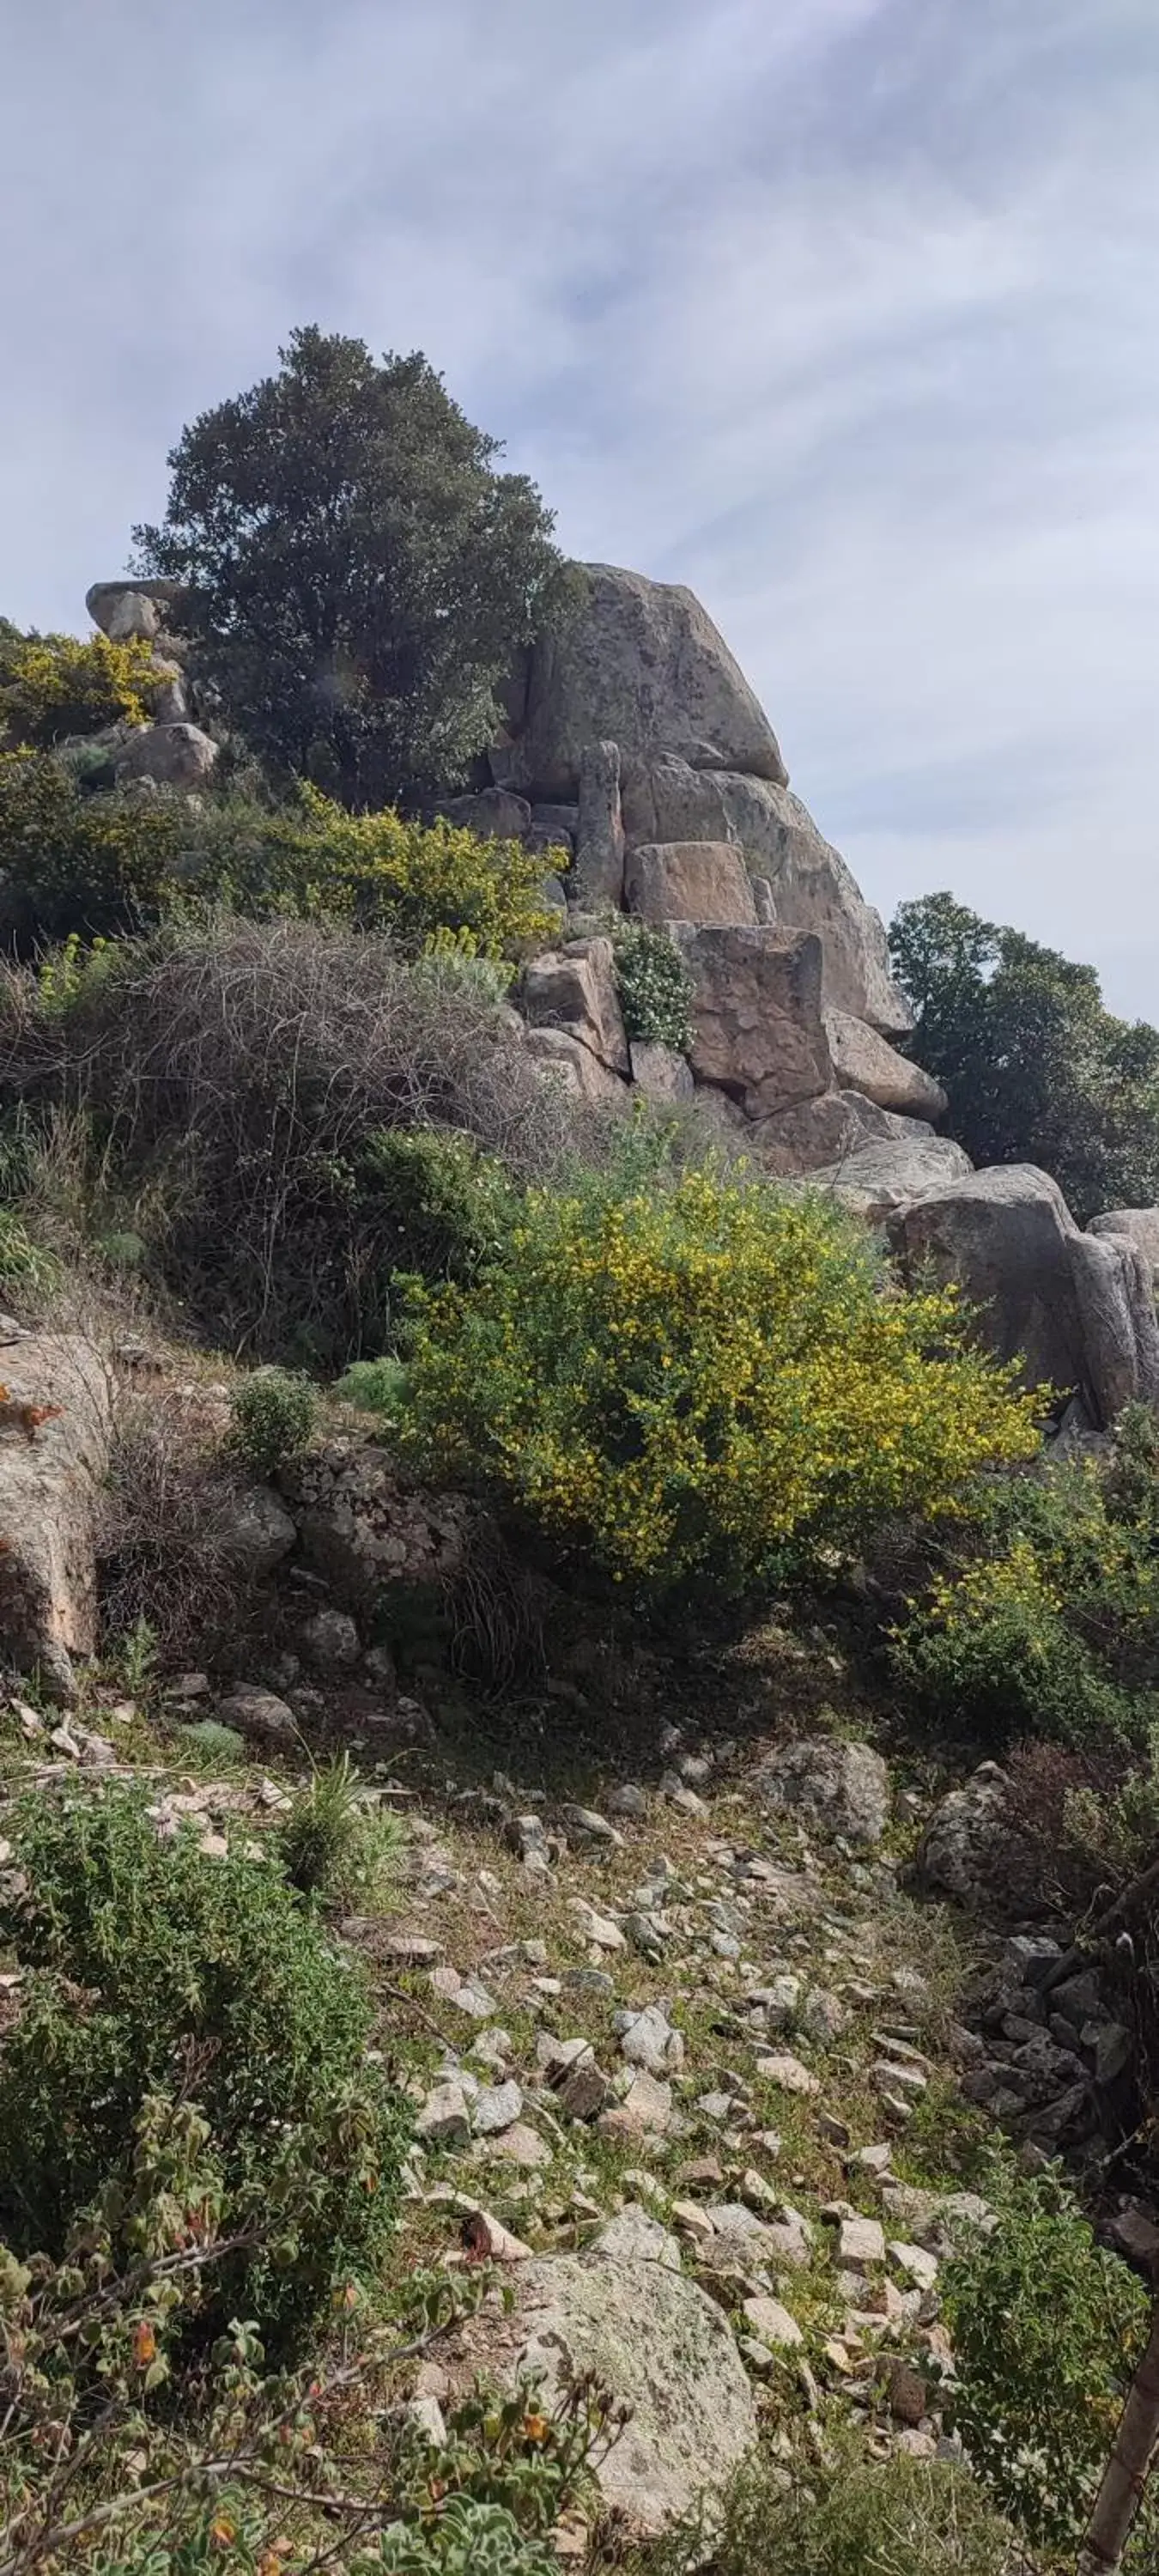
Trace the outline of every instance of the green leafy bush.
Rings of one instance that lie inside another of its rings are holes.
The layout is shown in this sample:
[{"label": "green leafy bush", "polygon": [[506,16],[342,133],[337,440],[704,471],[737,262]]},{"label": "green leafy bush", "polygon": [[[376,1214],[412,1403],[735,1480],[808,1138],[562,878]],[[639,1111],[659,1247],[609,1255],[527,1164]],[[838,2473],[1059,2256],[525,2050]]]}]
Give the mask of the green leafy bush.
[{"label": "green leafy bush", "polygon": [[1032,1733],[1091,1748],[1143,1743],[1159,1719],[1159,1486],[1154,1423],[1142,1407],[1132,1407],[1121,1417],[1109,1466],[1082,1459],[979,1489],[969,1523],[947,1534],[942,1568],[891,1635],[891,1656],[896,1676],[934,1716],[995,1741]]},{"label": "green leafy bush", "polygon": [[375,1801],[369,1803],[348,1753],[315,1770],[307,1788],[298,1791],[278,1835],[279,1852],[288,1881],[302,1894],[322,1896],[349,1904],[378,1895],[401,1852],[402,1836],[399,1818]]},{"label": "green leafy bush", "polygon": [[5,653],[0,675],[0,733],[14,743],[47,750],[68,736],[90,733],[120,721],[139,727],[147,721],[149,693],[156,687],[158,674],[148,642],[136,637],[116,643],[100,632],[85,641],[59,633],[42,636],[32,633]]},{"label": "green leafy bush", "polygon": [[615,1179],[591,1174],[561,1194],[531,1191],[498,1259],[468,1282],[412,1291],[406,1405],[396,1439],[423,1470],[478,1481],[510,1499],[557,1541],[578,1549],[615,1578],[666,1590],[700,1574],[728,1593],[852,1543],[888,1511],[933,1511],[953,1499],[985,1463],[1033,1452],[1032,1402],[958,1334],[954,1297],[884,1293],[863,1239],[823,1202],[692,1170],[658,1188],[625,1192]]},{"label": "green leafy bush", "polygon": [[252,1859],[204,1857],[191,1831],[162,1842],[140,1795],[113,1788],[72,1801],[25,1800],[8,1825],[28,1891],[0,1902],[0,1940],[12,1945],[26,1974],[21,2014],[0,2058],[0,2233],[16,2254],[60,2253],[78,2216],[110,2182],[128,2173],[143,2105],[153,2094],[189,2096],[207,2124],[208,2150],[221,2176],[224,2234],[255,2235],[215,2267],[210,2319],[249,2316],[278,2347],[292,2345],[324,2310],[335,2286],[373,2261],[392,2224],[406,2127],[402,2106],[365,2055],[372,2020],[366,1991],[280,1877]]},{"label": "green leafy bush", "polygon": [[381,2553],[375,2560],[385,2576],[558,2576],[560,2559],[549,2542],[528,2538],[511,2515],[501,2507],[455,2496],[427,2529],[397,2524],[382,2534]]},{"label": "green leafy bush", "polygon": [[230,1397],[231,1424],[228,1447],[245,1467],[261,1478],[271,1478],[309,1442],[317,1417],[318,1396],[306,1377],[271,1366],[254,1371],[233,1390]]},{"label": "green leafy bush", "polygon": [[[945,2266],[940,2284],[955,2357],[954,2417],[972,2464],[1033,2545],[1071,2552],[1083,2532],[1116,2430],[1124,2395],[1147,2339],[1149,2302],[1142,2284],[1123,2262],[1101,2248],[1056,2174],[999,2181],[994,2229]],[[1127,2566],[1150,2566],[1159,2523],[1154,2507],[1138,2532]]]},{"label": "green leafy bush", "polygon": [[148,800],[116,793],[87,794],[71,767],[43,752],[0,752],[0,871],[3,881],[0,923],[9,941],[27,950],[40,940],[82,932],[86,937],[131,929],[156,918],[170,897],[180,856],[180,834],[175,803],[161,798]]},{"label": "green leafy bush", "polygon": [[889,933],[895,973],[915,1011],[912,1053],[949,1091],[952,1130],[978,1165],[1030,1161],[1056,1177],[1081,1224],[1102,1209],[1153,1204],[1159,1194],[1159,1029],[1117,1019],[1103,1007],[1096,970],[1062,957],[1011,928],[986,922],[944,892],[901,905]]},{"label": "green leafy bush", "polygon": [[639,922],[625,922],[613,934],[615,977],[628,1038],[660,1044],[685,1052],[691,1046],[693,979],[682,953],[667,932]]},{"label": "green leafy bush", "polygon": [[[884,2461],[869,2459],[849,2435],[828,2427],[821,2457],[798,2447],[789,2464],[760,2462],[741,2473],[727,2499],[722,2530],[713,2536],[712,2576],[1014,2576],[1013,2537],[967,2470],[949,2461],[921,2462],[898,2454]],[[679,2534],[631,2567],[642,2576],[689,2576],[704,2564],[703,2541]]]}]

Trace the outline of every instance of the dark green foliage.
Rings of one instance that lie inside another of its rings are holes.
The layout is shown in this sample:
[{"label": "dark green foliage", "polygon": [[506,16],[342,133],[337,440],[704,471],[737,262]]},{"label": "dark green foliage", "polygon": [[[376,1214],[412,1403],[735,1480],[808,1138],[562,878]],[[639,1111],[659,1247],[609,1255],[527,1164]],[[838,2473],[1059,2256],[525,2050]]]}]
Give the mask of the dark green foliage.
[{"label": "dark green foliage", "polygon": [[158,917],[179,868],[184,831],[176,800],[137,798],[116,791],[88,794],[74,765],[40,752],[0,753],[0,939],[25,954],[41,941],[79,932],[87,937],[126,932]]},{"label": "dark green foliage", "polygon": [[1057,1178],[1080,1224],[1111,1206],[1150,1205],[1159,1197],[1159,1029],[1121,1021],[1104,1009],[1096,972],[1034,942],[1009,927],[996,927],[942,893],[901,905],[889,933],[895,972],[917,1015],[909,1051],[950,1093],[950,1128],[978,1165],[1030,1161]]},{"label": "dark green foliage", "polygon": [[0,2233],[16,2253],[60,2253],[71,2223],[110,2179],[127,2170],[145,2097],[188,2092],[204,2115],[225,2188],[224,2233],[261,2229],[261,2240],[225,2259],[216,2275],[212,2317],[252,2316],[273,2348],[290,2346],[324,2310],[335,2284],[373,2261],[392,2224],[405,2131],[403,2108],[365,2057],[372,2017],[363,1984],[278,1876],[252,1859],[204,1857],[190,1832],[161,1842],[140,1795],[112,1789],[71,1802],[28,1799],[8,1826],[30,1892],[0,1904],[0,1941],[11,1943],[27,1975],[20,2018],[0,2058]]},{"label": "dark green foliage", "polygon": [[255,1371],[235,1388],[230,1396],[231,1426],[228,1445],[245,1467],[260,1477],[269,1479],[309,1441],[316,1420],[317,1396],[309,1379],[274,1366]]},{"label": "dark green foliage", "polygon": [[[1143,2285],[1120,2259],[1101,2249],[1056,2175],[1000,2184],[995,2228],[945,2268],[940,2286],[958,2374],[953,2413],[973,2465],[1033,2545],[1071,2552],[1084,2531],[1131,2377],[1147,2339],[1149,2304]],[[1158,2529],[1155,2511],[1143,2516],[1124,2567],[1151,2568]]]},{"label": "dark green foliage", "polygon": [[683,1053],[692,1041],[691,1003],[694,988],[692,975],[681,952],[667,932],[643,923],[626,923],[614,933],[615,975],[628,1038],[665,1045]]},{"label": "dark green foliage", "polygon": [[460,1132],[417,1129],[380,1131],[368,1137],[359,1160],[359,1194],[381,1214],[384,1243],[393,1229],[397,1235],[399,1267],[426,1277],[469,1278],[484,1260],[497,1258],[518,1209],[519,1196],[497,1157],[482,1152],[473,1138]]},{"label": "dark green foliage", "polygon": [[164,523],[135,531],[143,568],[186,579],[195,591],[196,672],[218,691],[227,720],[271,771],[308,777],[354,808],[407,800],[460,780],[496,730],[495,690],[517,648],[544,623],[561,568],[542,498],[528,478],[497,471],[498,443],[472,426],[421,353],[375,362],[363,342],[311,326],[293,332],[277,373],[196,419],[171,455],[172,484]]},{"label": "dark green foliage", "polygon": [[1159,1439],[1150,1412],[1132,1405],[1121,1416],[1108,1465],[1082,1459],[1028,1475],[980,1482],[968,1517],[946,1532],[938,1571],[890,1636],[895,1674],[940,1723],[995,1744],[1032,1733],[1074,1746],[1106,1751],[1144,1743],[1159,1719]]}]

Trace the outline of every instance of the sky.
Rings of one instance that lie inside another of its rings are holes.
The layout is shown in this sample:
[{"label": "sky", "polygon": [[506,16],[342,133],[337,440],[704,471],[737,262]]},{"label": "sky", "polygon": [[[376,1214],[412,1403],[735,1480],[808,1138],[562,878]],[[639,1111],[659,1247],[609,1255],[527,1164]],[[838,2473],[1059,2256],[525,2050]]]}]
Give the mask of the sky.
[{"label": "sky", "polygon": [[422,347],[467,411],[544,490],[566,551],[691,584],[716,618],[776,725],[794,784],[880,909],[937,887],[1098,966],[1114,1009],[1159,1020],[1159,7],[1150,0],[200,0],[195,12],[148,0],[4,0],[0,132],[0,611],[23,623],[85,631],[84,590],[126,567],[132,522],[162,515],[168,453],[189,418],[269,372],[290,329],[306,320],[361,335],[376,352]]}]

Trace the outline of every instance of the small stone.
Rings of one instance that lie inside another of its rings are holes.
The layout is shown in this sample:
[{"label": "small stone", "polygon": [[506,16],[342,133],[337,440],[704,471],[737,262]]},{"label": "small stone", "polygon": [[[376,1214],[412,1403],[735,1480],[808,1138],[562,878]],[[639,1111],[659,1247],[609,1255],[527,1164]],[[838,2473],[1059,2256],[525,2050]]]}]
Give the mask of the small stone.
[{"label": "small stone", "polygon": [[362,1651],[356,1623],[348,1612],[329,1607],[318,1610],[301,1631],[302,1649],[314,1670],[321,1676],[350,1671],[358,1664]]},{"label": "small stone", "polygon": [[591,1966],[585,1966],[565,1970],[560,1982],[562,1987],[579,1993],[608,1998],[612,1997],[616,1992],[614,1979],[605,1971]]},{"label": "small stone", "polygon": [[710,2091],[696,2099],[694,2107],[698,2115],[716,2125],[722,2125],[731,2118],[734,2108],[734,2097],[722,2091]]},{"label": "small stone", "polygon": [[839,2260],[854,2269],[884,2261],[886,2248],[883,2228],[877,2220],[857,2217],[840,2221],[838,2252]]},{"label": "small stone", "polygon": [[883,2093],[904,2096],[920,2096],[927,2090],[928,2078],[919,2068],[909,2065],[901,2065],[880,2059],[870,2067],[870,2077],[876,2088]]},{"label": "small stone", "polygon": [[671,2207],[671,2215],[674,2225],[683,2233],[700,2242],[705,2242],[712,2238],[715,2231],[711,2217],[699,2204],[685,2199],[673,2200]]},{"label": "small stone", "polygon": [[610,2100],[612,2089],[610,2080],[598,2065],[592,2052],[588,2048],[586,2053],[561,2070],[558,2081],[549,2067],[548,2079],[562,2109],[576,2121],[589,2121],[601,2115]]},{"label": "small stone", "polygon": [[391,1928],[377,1945],[379,1954],[385,1963],[400,1967],[433,1968],[444,1956],[444,1944],[423,1934],[406,1928]]},{"label": "small stone", "polygon": [[473,2108],[472,2127],[477,2138],[495,2136],[512,2126],[519,2118],[523,2108],[523,2096],[520,2086],[512,2079],[498,2086],[481,2088]]},{"label": "small stone", "polygon": [[585,1899],[577,1896],[569,1899],[569,1910],[583,1938],[599,1948],[613,1953],[625,1951],[626,1945],[625,1937],[619,1926],[600,1913]]},{"label": "small stone", "polygon": [[299,1731],[291,1708],[274,1693],[260,1686],[240,1684],[218,1703],[217,1714],[221,1721],[243,1735],[279,1745],[292,1746],[299,1743]]},{"label": "small stone", "polygon": [[622,2018],[625,2026],[620,2029],[620,2050],[628,2063],[642,2067],[656,2078],[679,2072],[684,2063],[684,2044],[681,2035],[673,2030],[659,2007],[654,2005],[633,2016],[617,2017],[617,2029]]},{"label": "small stone", "polygon": [[892,2165],[893,2149],[889,2143],[882,2142],[873,2144],[858,2150],[852,2161],[869,2174],[880,2177],[888,2173]]},{"label": "small stone", "polygon": [[939,2265],[937,2257],[925,2248],[901,2241],[890,2241],[888,2247],[889,2258],[901,2270],[923,2291],[933,2290],[938,2279]]},{"label": "small stone", "polygon": [[467,2101],[463,2087],[457,2082],[447,2082],[433,2087],[415,2121],[416,2135],[427,2143],[448,2146],[467,2145],[470,2137],[470,2120]]},{"label": "small stone", "polygon": [[[1093,2044],[1095,2081],[1103,2087],[1112,2083],[1130,2066],[1134,2052],[1134,2044],[1131,2033],[1122,2025],[1116,2022],[1108,2022],[1095,2029]],[[1086,2028],[1083,2032],[1084,2044],[1090,2045]]]},{"label": "small stone", "polygon": [[804,2097],[815,2097],[821,2089],[818,2079],[792,2054],[782,2054],[758,2059],[756,2069],[758,2078],[784,2091]]},{"label": "small stone", "polygon": [[428,2393],[418,2393],[408,2401],[406,2411],[413,2423],[431,2444],[441,2449],[447,2442],[447,2428],[441,2405],[435,2395]]},{"label": "small stone", "polygon": [[672,2105],[671,2088],[667,2083],[658,2081],[642,2067],[635,2075],[628,2091],[619,2105],[603,2113],[599,2123],[602,2133],[609,2136],[629,2135],[664,2131],[670,2122]]},{"label": "small stone", "polygon": [[562,1809],[563,1819],[570,1834],[580,1838],[605,1844],[610,1848],[622,1848],[623,1837],[599,1811],[570,1803]]},{"label": "small stone", "polygon": [[527,2171],[540,2170],[551,2162],[551,2151],[547,2144],[527,2122],[518,2121],[487,2142],[487,2153],[503,2159]]},{"label": "small stone", "polygon": [[649,1803],[646,1792],[635,1783],[621,1783],[609,1797],[608,1804],[613,1814],[637,1821],[646,1819],[649,1809]]},{"label": "small stone", "polygon": [[755,2336],[762,2345],[787,2349],[802,2348],[805,2339],[801,2327],[782,2304],[770,2296],[758,2295],[743,2300],[742,2311]]},{"label": "small stone", "polygon": [[505,2264],[517,2263],[531,2259],[532,2248],[505,2228],[501,2222],[485,2209],[476,2207],[469,2210],[463,2221],[462,2236],[465,2247],[478,2258]]},{"label": "small stone", "polygon": [[911,2427],[920,2425],[928,2413],[929,2401],[927,2382],[903,2359],[894,2359],[889,2366],[888,2397],[891,2412],[898,2421]]},{"label": "small stone", "polygon": [[636,2204],[629,2204],[603,2227],[594,2242],[593,2250],[613,2259],[658,2262],[666,2269],[679,2271],[681,2267],[680,2249],[676,2240],[661,2223]]}]

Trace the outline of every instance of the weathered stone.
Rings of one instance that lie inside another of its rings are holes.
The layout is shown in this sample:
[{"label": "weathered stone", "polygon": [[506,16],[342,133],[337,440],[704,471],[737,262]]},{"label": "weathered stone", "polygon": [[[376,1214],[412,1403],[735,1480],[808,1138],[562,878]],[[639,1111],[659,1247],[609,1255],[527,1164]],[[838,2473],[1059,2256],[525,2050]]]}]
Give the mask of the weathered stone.
[{"label": "weathered stone", "polygon": [[596,2241],[600,2252],[611,2259],[658,2263],[671,2271],[681,2271],[681,2255],[678,2240],[639,2204],[630,2203],[603,2226]]},{"label": "weathered stone", "polygon": [[629,1092],[624,1082],[572,1033],[555,1027],[527,1027],[525,1034],[526,1053],[543,1066],[545,1072],[590,1105],[604,1110],[625,1111],[629,1108]]},{"label": "weathered stone", "polygon": [[94,623],[113,641],[124,641],[135,635],[154,640],[164,624],[178,616],[189,595],[187,585],[177,580],[161,578],[135,579],[124,577],[92,585],[86,595],[86,608]]},{"label": "weathered stone", "polygon": [[356,1610],[373,1602],[383,1584],[440,1582],[459,1571],[477,1515],[463,1497],[432,1493],[401,1480],[386,1451],[371,1439],[339,1438],[303,1453],[283,1470],[278,1480],[297,1527],[304,1561],[326,1575],[337,1596]]},{"label": "weathered stone", "polygon": [[830,1064],[821,1011],[821,955],[818,940],[759,926],[692,928],[677,927],[675,934],[693,977],[691,1068],[699,1080],[720,1086],[742,1104],[747,1115],[755,1120],[829,1088]]},{"label": "weathered stone", "polygon": [[756,1786],[763,1803],[770,1808],[799,1811],[832,1834],[863,1844],[879,1841],[889,1819],[891,1796],[888,1768],[882,1756],[867,1744],[822,1737],[796,1740],[777,1751],[757,1774]]},{"label": "weathered stone", "polygon": [[1114,1236],[1130,1240],[1154,1270],[1159,1270],[1159,1206],[1127,1209],[1118,1209],[1102,1213],[1090,1220],[1087,1230],[1093,1237]]},{"label": "weathered stone", "polygon": [[300,1633],[301,1646],[314,1670],[323,1676],[353,1671],[360,1659],[361,1643],[355,1622],[349,1613],[333,1607],[325,1607],[318,1610],[305,1624]]},{"label": "weathered stone", "polygon": [[603,1951],[618,1952],[626,1949],[625,1935],[618,1925],[595,1908],[585,1898],[573,1897],[569,1902],[569,1909],[581,1938]]},{"label": "weathered stone", "polygon": [[110,1376],[98,1352],[80,1335],[30,1334],[4,1347],[0,1401],[0,1642],[6,1655],[27,1671],[37,1667],[54,1698],[71,1699],[75,1683],[72,1658],[91,1656],[96,1644],[96,1571],[102,1492],[107,1471],[112,1421]]},{"label": "weathered stone", "polygon": [[838,2258],[841,2263],[855,2269],[884,2262],[886,2250],[884,2232],[880,2223],[875,2219],[856,2217],[839,2222]]},{"label": "weathered stone", "polygon": [[192,714],[189,685],[179,664],[154,657],[153,674],[143,688],[142,693],[153,721],[160,725],[189,722]]},{"label": "weathered stone", "polygon": [[598,2124],[605,2135],[628,2137],[666,2131],[671,2117],[672,2103],[671,2087],[642,2068],[634,2074],[630,2085],[622,2100],[602,2114]]},{"label": "weathered stone", "polygon": [[866,903],[841,855],[825,841],[804,805],[784,787],[752,775],[710,773],[678,758],[624,759],[623,810],[628,845],[690,841],[733,842],[743,851],[750,875],[764,878],[781,928],[814,932],[822,941],[825,964],[824,1002],[891,1034],[910,1028],[913,1017],[891,977],[886,935],[878,914]]},{"label": "weathered stone", "polygon": [[492,786],[473,794],[464,795],[450,800],[443,809],[448,820],[457,828],[469,830],[479,838],[523,842],[529,835],[532,822],[532,808],[525,799],[502,787]]},{"label": "weathered stone", "polygon": [[742,851],[732,842],[683,841],[672,843],[638,843],[625,862],[624,891],[627,910],[652,924],[679,919],[706,926],[756,925],[758,917],[754,894]]},{"label": "weathered stone", "polygon": [[1031,1165],[1014,1165],[985,1170],[925,1194],[915,1205],[900,1209],[890,1226],[891,1239],[905,1267],[956,1281],[973,1304],[984,1310],[986,1336],[1002,1358],[1022,1357],[1027,1382],[1078,1388],[1096,1426],[1109,1421],[1130,1397],[1159,1402],[1159,1335],[1147,1262],[1126,1238],[1080,1234],[1055,1181]]},{"label": "weathered stone", "polygon": [[866,1222],[876,1224],[927,1195],[952,1186],[973,1171],[968,1156],[954,1140],[933,1134],[922,1122],[906,1120],[903,1133],[869,1139],[838,1162],[808,1172],[807,1186],[826,1190]]},{"label": "weathered stone", "polygon": [[219,1719],[245,1737],[288,1747],[299,1742],[297,1725],[290,1707],[273,1692],[257,1685],[239,1684],[218,1703],[217,1712]]},{"label": "weathered stone", "polygon": [[770,2296],[760,2295],[746,2298],[743,2303],[743,2313],[761,2344],[782,2349],[797,2349],[803,2347],[805,2338],[801,2327],[782,2304]]},{"label": "weathered stone", "polygon": [[[649,2005],[637,2014],[617,2017],[621,2053],[629,2063],[644,2068],[653,2076],[662,2077],[679,2071],[684,2062],[684,2044],[680,2034],[673,2030],[664,2012],[656,2005]],[[620,2029],[620,2018],[626,2026]]]},{"label": "weathered stone", "polygon": [[520,2118],[523,2107],[523,2095],[518,2083],[510,2079],[499,2086],[481,2086],[471,2109],[472,2128],[476,2136],[490,2138],[510,2129]]},{"label": "weathered stone", "polygon": [[158,786],[169,786],[179,789],[198,789],[206,784],[219,758],[219,747],[205,731],[187,721],[138,727],[117,758],[116,769],[118,784],[148,779]]},{"label": "weathered stone", "polygon": [[695,1087],[692,1072],[684,1055],[673,1048],[656,1042],[633,1040],[629,1042],[632,1083],[651,1098],[663,1101],[691,1098]]},{"label": "weathered stone", "polygon": [[553,797],[574,794],[583,748],[599,738],[617,742],[625,752],[685,752],[694,762],[783,782],[786,775],[775,736],[737,663],[699,601],[683,586],[657,583],[623,568],[594,564],[580,566],[581,594],[576,609],[556,633],[539,641],[533,649],[525,724],[512,756],[513,781]]},{"label": "weathered stone", "polygon": [[453,2080],[432,2087],[415,2120],[416,2135],[425,2143],[448,2146],[467,2145],[470,2135],[470,2116],[464,2088]]},{"label": "weathered stone", "polygon": [[932,1135],[928,1124],[897,1116],[854,1091],[833,1088],[755,1122],[750,1132],[752,1149],[771,1173],[785,1178],[814,1173],[826,1181],[834,1169],[871,1144],[926,1143]]},{"label": "weathered stone", "polygon": [[569,882],[570,900],[576,904],[619,904],[623,894],[625,845],[620,792],[620,750],[617,742],[598,740],[586,743],[579,756],[577,825],[574,863]]},{"label": "weathered stone", "polygon": [[229,1495],[214,1514],[212,1536],[216,1551],[232,1566],[254,1582],[269,1574],[290,1552],[298,1539],[295,1524],[275,1491],[267,1486],[244,1487]]},{"label": "weathered stone", "polygon": [[643,2259],[604,2249],[599,2240],[583,2254],[539,2258],[514,2274],[514,2306],[507,2316],[490,2307],[463,2322],[458,2338],[463,2388],[481,2372],[508,2387],[541,2370],[547,2410],[561,2403],[571,2379],[588,2373],[630,2412],[626,2431],[594,2469],[605,2504],[625,2516],[629,2530],[654,2537],[692,2513],[702,2496],[719,2492],[755,2446],[757,2429],[754,2399],[730,2328],[718,2305],[692,2281],[651,2252]]},{"label": "weathered stone", "polygon": [[616,983],[612,943],[605,937],[569,941],[564,948],[534,958],[525,968],[521,984],[521,1006],[530,1026],[562,1028],[580,1041],[607,1069],[626,1077],[630,1071],[630,1058]]},{"label": "weathered stone", "polygon": [[967,1904],[986,1894],[1010,1834],[1007,1810],[1008,1777],[996,1763],[986,1761],[962,1786],[943,1797],[928,1821],[917,1853],[917,1868],[924,1885]]},{"label": "weathered stone", "polygon": [[833,1008],[825,1014],[826,1029],[838,1085],[860,1093],[886,1110],[934,1122],[945,1114],[949,1104],[943,1088],[917,1065],[904,1058],[870,1023]]},{"label": "weathered stone", "polygon": [[793,2054],[779,2053],[758,2059],[756,2069],[757,2077],[781,2090],[802,2096],[816,2096],[821,2089],[818,2079]]}]

